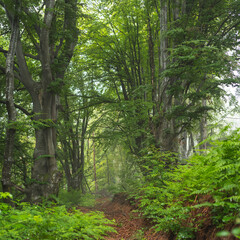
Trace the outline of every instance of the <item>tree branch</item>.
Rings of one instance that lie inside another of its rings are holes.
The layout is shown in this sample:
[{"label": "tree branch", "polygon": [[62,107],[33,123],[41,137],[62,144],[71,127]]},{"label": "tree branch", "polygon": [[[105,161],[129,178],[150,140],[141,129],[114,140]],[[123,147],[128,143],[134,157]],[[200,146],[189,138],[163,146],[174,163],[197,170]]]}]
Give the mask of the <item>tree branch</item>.
[{"label": "tree branch", "polygon": [[28,68],[25,57],[23,52],[22,45],[20,38],[18,40],[18,44],[16,54],[18,62],[19,68],[19,70],[21,81],[31,95],[33,94],[34,88],[34,82],[30,73],[28,69]]},{"label": "tree branch", "polygon": [[5,50],[1,47],[0,48],[0,52],[1,52],[6,56],[8,52],[9,51]]},{"label": "tree branch", "polygon": [[58,51],[62,48],[63,48],[61,53],[58,57],[59,61],[60,64],[59,69],[60,70],[57,75],[58,78],[63,78],[64,76],[65,71],[72,57],[74,49],[77,43],[78,38],[77,19],[77,1],[73,0],[64,1],[68,4],[66,5],[64,12],[64,31],[69,32],[66,36],[65,39],[65,44],[60,43],[57,50]]},{"label": "tree branch", "polygon": [[[21,106],[17,104],[14,103],[14,106],[18,109],[22,111],[22,112],[28,116],[30,116],[34,114],[32,113],[31,113]],[[5,104],[7,104],[7,101],[5,100],[0,100],[0,103]]]},{"label": "tree branch", "polygon": [[208,46],[210,46],[211,42],[212,44],[213,39],[220,31],[225,23],[229,20],[230,16],[228,16],[220,25],[219,27],[213,36],[212,39],[210,39],[207,45]]},{"label": "tree branch", "polygon": [[28,57],[35,60],[40,60],[39,55],[35,55],[27,53],[23,54],[27,57]]},{"label": "tree branch", "polygon": [[[3,72],[1,73],[5,75],[6,73],[6,69],[0,65],[0,71]],[[19,80],[20,80],[20,75],[15,72],[14,73],[14,77]],[[14,70],[17,71],[19,70],[14,67]]]},{"label": "tree branch", "polygon": [[[34,26],[34,28],[38,36],[40,36],[40,26],[35,23]],[[23,8],[23,10],[26,14],[26,15],[30,17],[32,21],[31,13],[30,13],[28,8]]]},{"label": "tree branch", "polygon": [[239,25],[240,25],[240,21],[237,21],[236,23],[227,29],[227,27],[225,28],[222,34],[222,37],[226,36],[231,30],[235,28]]},{"label": "tree branch", "polygon": [[24,193],[28,192],[28,190],[17,185],[12,183],[11,185],[16,189],[21,192]]},{"label": "tree branch", "polygon": [[[41,60],[39,58],[39,55],[35,55],[28,53],[24,53],[24,56],[37,60]],[[6,54],[9,52],[1,47],[0,48],[0,52],[4,53],[5,57],[6,55]]]}]

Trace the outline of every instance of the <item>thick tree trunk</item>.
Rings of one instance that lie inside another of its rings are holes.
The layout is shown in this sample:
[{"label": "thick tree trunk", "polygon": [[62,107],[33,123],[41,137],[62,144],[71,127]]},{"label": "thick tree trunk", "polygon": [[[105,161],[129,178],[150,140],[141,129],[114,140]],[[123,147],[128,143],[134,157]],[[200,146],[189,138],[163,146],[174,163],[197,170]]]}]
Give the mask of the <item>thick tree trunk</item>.
[{"label": "thick tree trunk", "polygon": [[44,18],[44,25],[40,32],[40,37],[39,54],[42,67],[41,85],[38,92],[31,90],[31,94],[33,99],[34,119],[37,125],[35,129],[36,143],[34,154],[34,165],[32,169],[32,185],[31,185],[28,197],[31,201],[36,202],[41,200],[41,198],[46,198],[52,194],[56,194],[58,191],[58,186],[61,175],[57,170],[56,155],[56,130],[54,125],[57,119],[57,95],[48,88],[54,80],[54,78],[51,67],[51,57],[52,49],[50,46],[50,31],[54,14],[53,10],[55,4],[55,0],[48,0],[46,3],[46,8]]},{"label": "thick tree trunk", "polygon": [[4,159],[2,173],[2,186],[3,192],[11,192],[11,184],[12,186],[11,177],[11,173],[12,165],[14,161],[14,146],[15,132],[16,132],[14,124],[16,123],[16,110],[14,104],[13,94],[14,88],[14,72],[13,68],[14,64],[14,58],[16,50],[17,44],[18,34],[19,36],[18,20],[17,13],[19,4],[17,0],[15,3],[15,13],[13,13],[13,17],[11,29],[11,37],[9,47],[9,49],[6,60],[6,103],[8,115],[8,124],[6,136],[6,142],[4,155]]},{"label": "thick tree trunk", "polygon": [[[156,139],[157,143],[163,151],[171,151],[174,149],[171,145],[173,141],[169,141],[172,134],[171,131],[171,122],[166,118],[166,114],[169,109],[171,105],[171,100],[168,95],[166,91],[168,86],[169,81],[169,77],[162,77],[159,80],[159,88],[158,97],[159,121],[157,126],[156,135]],[[161,69],[160,70],[161,73],[167,69],[168,62],[168,58],[169,54],[167,49],[168,47],[168,38],[166,37],[166,33],[168,29],[168,2],[164,0],[161,0],[160,11],[160,65]]]},{"label": "thick tree trunk", "polygon": [[186,131],[185,131],[180,135],[179,146],[179,151],[181,160],[187,159],[188,155],[188,146],[187,148],[188,142],[188,135]]},{"label": "thick tree trunk", "polygon": [[[172,97],[167,91],[168,88],[171,81],[168,77],[162,75],[159,80],[158,103],[157,101],[159,111],[158,116],[159,114],[159,119],[156,124],[155,129],[155,137],[157,146],[159,146],[162,151],[167,151],[178,152],[178,142],[177,135],[175,132],[174,120],[172,118],[168,119],[167,115],[170,110],[172,106]],[[160,68],[161,66],[160,72],[161,74],[166,70],[169,63],[168,40],[166,33],[168,29],[168,23],[169,15],[168,17],[169,10],[168,1],[161,0],[160,19],[160,32],[161,36],[160,47]]]},{"label": "thick tree trunk", "polygon": [[176,79],[167,77],[162,73],[167,69],[170,62],[168,49],[170,43],[174,49],[175,43],[170,41],[167,36],[168,26],[170,21],[176,21],[180,15],[185,13],[185,0],[178,0],[174,1],[160,0],[160,11],[158,11],[159,16],[160,28],[159,64],[160,70],[160,77],[158,81],[157,87],[158,91],[156,94],[157,98],[158,120],[154,125],[153,132],[155,137],[156,145],[163,151],[179,152],[179,134],[180,132],[176,125],[175,119],[168,116],[171,112],[173,105],[180,103],[179,97],[175,97],[170,94],[168,90],[172,83],[176,82]]},{"label": "thick tree trunk", "polygon": [[56,155],[56,130],[54,125],[57,118],[57,112],[56,95],[49,93],[44,93],[41,99],[42,110],[37,112],[35,119],[37,125],[35,131],[36,140],[36,144],[34,152],[34,165],[32,169],[32,178],[33,182],[30,189],[29,196],[30,200],[35,202],[39,201],[42,197],[46,198],[52,194],[57,194],[59,186],[59,183],[61,176],[57,169]]}]

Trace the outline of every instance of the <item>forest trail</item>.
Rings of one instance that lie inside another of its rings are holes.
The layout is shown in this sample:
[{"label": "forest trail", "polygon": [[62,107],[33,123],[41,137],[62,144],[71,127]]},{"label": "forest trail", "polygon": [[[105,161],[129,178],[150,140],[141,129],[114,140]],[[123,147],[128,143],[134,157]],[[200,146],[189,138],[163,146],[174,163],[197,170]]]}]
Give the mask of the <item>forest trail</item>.
[{"label": "forest trail", "polygon": [[[116,225],[115,230],[116,228],[117,233],[111,233],[105,237],[105,240],[176,240],[176,236],[172,234],[168,234],[160,232],[157,233],[151,230],[151,226],[150,222],[141,215],[141,213],[137,212],[137,204],[132,204],[125,193],[119,193],[115,194],[113,198],[108,197],[104,197],[97,199],[95,207],[88,208],[84,207],[78,207],[82,212],[97,211],[104,212],[105,216],[110,220],[115,219]],[[195,238],[197,240],[236,240],[237,238],[233,236],[225,237],[216,237],[216,233],[219,231],[211,224],[210,215],[210,211],[208,207],[205,207],[198,210],[199,211],[194,211],[193,215],[198,215],[200,212],[202,216],[201,218],[206,220],[203,225],[200,231],[197,232]],[[229,230],[233,227],[232,226],[228,226]]]},{"label": "forest trail", "polygon": [[105,237],[106,240],[163,240],[167,240],[170,238],[166,234],[160,233],[156,233],[150,229],[151,227],[150,223],[142,217],[140,213],[136,212],[136,206],[132,205],[130,200],[128,200],[126,195],[122,193],[114,195],[113,199],[109,198],[102,198],[98,199],[95,207],[91,208],[79,207],[83,212],[94,211],[102,211],[108,219],[115,219],[116,223],[116,228],[117,233],[110,233],[109,236]]}]

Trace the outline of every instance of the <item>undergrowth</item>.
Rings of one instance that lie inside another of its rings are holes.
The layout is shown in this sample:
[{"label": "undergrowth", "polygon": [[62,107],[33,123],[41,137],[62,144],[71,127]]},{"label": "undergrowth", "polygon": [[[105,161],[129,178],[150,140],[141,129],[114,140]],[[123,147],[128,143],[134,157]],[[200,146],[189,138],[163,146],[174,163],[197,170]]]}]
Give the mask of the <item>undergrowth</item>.
[{"label": "undergrowth", "polygon": [[[83,213],[79,210],[73,209],[69,212],[65,206],[49,206],[31,205],[27,203],[20,203],[17,208],[13,208],[8,204],[0,203],[0,240],[12,239],[17,240],[37,240],[50,239],[54,240],[73,239],[104,239],[103,235],[105,235],[109,232],[113,232],[116,230],[111,226],[115,223],[109,220],[104,217],[103,213],[99,212]],[[12,196],[1,192],[0,198]]]},{"label": "undergrowth", "polygon": [[78,205],[85,207],[92,207],[94,206],[96,202],[95,198],[96,197],[91,194],[82,194],[82,192],[74,190],[73,190],[69,192],[65,190],[61,190],[59,193],[58,197],[56,200],[56,201],[65,206],[70,207]]},{"label": "undergrowth", "polygon": [[[194,224],[194,219],[189,220],[192,211],[208,206],[211,210],[212,222],[221,229],[228,223],[233,222],[239,214],[240,208],[240,130],[222,140],[209,141],[212,147],[204,154],[196,154],[189,159],[187,165],[176,165],[175,160],[170,153],[163,153],[153,148],[149,150],[143,159],[147,173],[146,183],[141,189],[141,193],[138,197],[140,201],[140,206],[145,216],[153,220],[157,231],[172,231],[177,235],[177,239],[190,239],[194,238],[194,232],[198,230],[196,226],[201,226],[201,224]],[[207,196],[213,200],[196,203],[196,198],[203,198]],[[239,237],[235,232],[235,236]]]}]

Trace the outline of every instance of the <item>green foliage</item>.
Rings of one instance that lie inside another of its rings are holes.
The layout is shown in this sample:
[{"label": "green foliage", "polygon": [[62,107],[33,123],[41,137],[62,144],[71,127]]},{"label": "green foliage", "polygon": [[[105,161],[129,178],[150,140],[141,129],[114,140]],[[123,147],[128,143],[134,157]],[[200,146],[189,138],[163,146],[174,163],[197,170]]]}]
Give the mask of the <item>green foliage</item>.
[{"label": "green foliage", "polygon": [[[220,237],[227,237],[231,235],[232,235],[238,238],[239,240],[240,238],[240,228],[238,227],[236,227],[232,229],[231,232],[224,230],[217,233],[217,236]],[[239,224],[240,223],[240,219],[238,217],[236,220],[236,224]]]},{"label": "green foliage", "polygon": [[12,195],[8,192],[0,192],[0,199],[12,198]]},{"label": "green foliage", "polygon": [[231,235],[231,234],[238,238],[239,240],[240,238],[240,228],[234,228],[231,232],[224,230],[217,233],[217,236],[220,237],[227,237]]},{"label": "green foliage", "polygon": [[131,237],[130,240],[132,239],[137,240],[144,240],[147,238],[144,238],[144,230],[142,229],[137,230]]},{"label": "green foliage", "polygon": [[56,80],[50,83],[49,83],[47,91],[52,92],[50,93],[60,94],[60,93],[62,89],[62,87],[64,83],[62,79],[56,79]]},{"label": "green foliage", "polygon": [[[2,212],[3,212],[3,213],[8,211],[11,207],[10,205],[6,203],[1,203],[0,201],[0,217]],[[11,199],[13,198],[12,194],[11,194],[8,192],[0,192],[0,199],[6,199],[10,198]]]},{"label": "green foliage", "polygon": [[168,178],[168,171],[164,171],[166,170],[164,169],[173,170],[177,163],[178,159],[178,154],[172,152],[166,151],[159,151],[161,150],[152,146],[146,149],[145,149],[141,152],[142,156],[139,160],[139,165],[143,168],[144,168],[143,172],[145,173],[145,180],[152,183],[157,185],[161,184],[165,185],[164,180],[165,182]]},{"label": "green foliage", "polygon": [[91,194],[82,194],[82,192],[74,190],[70,191],[70,192],[63,190],[61,190],[59,194],[58,198],[61,204],[63,204],[68,207],[75,206],[73,205],[78,205],[86,207],[93,207],[95,204],[95,197]]},{"label": "green foliage", "polygon": [[[209,142],[213,145],[206,155],[195,154],[189,161],[188,164],[175,167],[171,172],[164,170],[163,163],[156,158],[155,161],[160,163],[155,165],[148,172],[148,178],[150,181],[141,189],[142,193],[140,200],[140,206],[146,216],[152,219],[156,224],[156,230],[168,231],[172,231],[182,236],[180,239],[189,238],[196,229],[193,228],[192,223],[186,223],[191,211],[204,207],[209,206],[211,209],[214,225],[222,227],[226,224],[233,221],[239,213],[240,205],[240,175],[239,177],[240,163],[239,159],[240,153],[240,129],[231,135],[222,140],[217,140]],[[213,200],[209,202],[202,197],[206,195],[210,196]],[[196,197],[204,200],[197,205],[195,201]],[[191,222],[195,221],[193,218]]]},{"label": "green foliage", "polygon": [[54,239],[103,239],[103,236],[108,232],[113,232],[114,230],[112,226],[113,222],[105,218],[101,212],[93,212],[84,214],[78,210],[72,209],[69,213],[65,206],[60,206],[50,207],[34,205],[34,206],[24,203],[20,204],[19,208],[3,208],[4,204],[0,203],[0,240],[11,239],[27,239],[31,240]]},{"label": "green foliage", "polygon": [[[30,128],[39,129],[43,128],[47,128],[55,126],[55,124],[53,120],[51,119],[43,119],[35,120],[31,118],[33,118],[33,114],[26,119],[24,119],[20,121],[19,120],[14,122],[9,122],[7,125],[8,128],[12,128],[22,132],[26,131],[24,132],[30,131]],[[37,116],[36,113],[35,116]]]}]

